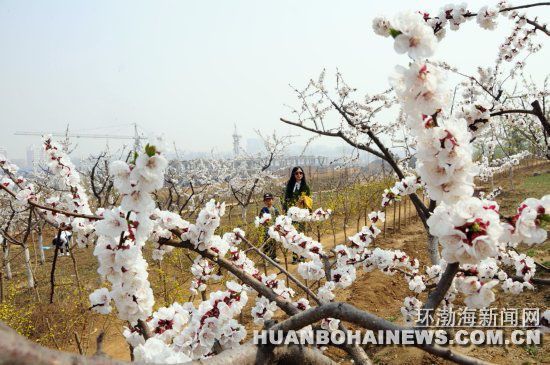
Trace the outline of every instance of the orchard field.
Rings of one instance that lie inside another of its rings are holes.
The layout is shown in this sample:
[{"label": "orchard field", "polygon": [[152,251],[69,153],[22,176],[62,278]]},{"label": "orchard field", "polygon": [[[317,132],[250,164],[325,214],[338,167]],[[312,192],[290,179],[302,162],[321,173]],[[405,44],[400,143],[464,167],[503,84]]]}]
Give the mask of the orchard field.
[{"label": "orchard field", "polygon": [[[73,258],[65,257],[59,262],[56,272],[56,301],[51,304],[41,302],[36,298],[47,298],[51,289],[49,277],[53,255],[52,250],[47,250],[45,264],[39,264],[35,244],[31,249],[34,276],[46,279],[38,282],[33,290],[26,287],[26,278],[23,272],[14,273],[13,280],[4,283],[5,297],[1,306],[0,319],[19,333],[45,346],[74,353],[93,354],[96,350],[96,337],[104,332],[106,337],[104,350],[107,355],[115,359],[130,360],[130,353],[121,329],[125,324],[113,314],[102,316],[88,310],[87,302],[74,299],[85,298],[82,294],[93,290],[97,282],[97,263],[93,257],[91,248],[73,251]],[[403,279],[376,272],[360,274],[353,285],[338,293],[337,300],[349,302],[393,322],[401,322],[399,298],[407,295],[406,284]],[[193,277],[190,272],[191,262],[187,256],[175,252],[170,258],[150,269],[150,280],[155,293],[160,293],[157,306],[164,306],[175,301],[200,300],[188,288]],[[550,163],[538,161],[520,165],[515,171],[511,186],[509,176],[501,176],[495,181],[505,189],[499,197],[504,210],[513,211],[516,198],[527,195],[539,195],[550,190]],[[380,247],[405,250],[423,261],[428,259],[424,247],[424,232],[417,218],[409,212],[406,223],[404,211],[402,227],[393,232],[393,209],[387,213],[389,227],[387,235],[379,240]],[[547,343],[541,348],[527,346],[490,349],[462,348],[457,351],[469,353],[482,359],[499,363],[506,361],[519,364],[548,362],[549,347]],[[416,349],[405,349],[396,347],[380,349],[366,347],[367,352],[375,363],[447,363]],[[539,306],[548,301],[550,293],[546,285],[533,293],[519,297],[499,298],[497,307],[512,307],[522,305]],[[321,223],[322,236],[320,241],[330,246],[346,237],[343,230],[344,218],[340,217],[335,224],[338,228],[333,236],[331,222]],[[546,267],[550,267],[550,241],[534,249],[526,246],[518,249]],[[13,263],[14,267],[24,267],[23,255],[15,249]],[[251,316],[244,312],[243,321],[248,330],[252,330],[256,327]],[[371,201],[361,192],[350,195],[353,200]],[[291,256],[287,253],[290,273],[296,273],[296,264],[290,264]],[[376,185],[365,183],[364,187],[369,191],[376,191]],[[345,354],[335,351],[330,356],[337,359]],[[253,260],[261,266],[264,260],[257,255]],[[47,243],[54,235],[53,231],[44,237]],[[277,257],[282,258],[284,252],[280,250]],[[269,273],[278,272],[269,266]],[[219,283],[208,290],[220,288]],[[479,188],[491,189],[488,184]],[[349,215],[360,217],[355,211]],[[252,229],[253,225],[244,225],[248,229]],[[150,252],[146,252],[146,257],[150,258]]]}]

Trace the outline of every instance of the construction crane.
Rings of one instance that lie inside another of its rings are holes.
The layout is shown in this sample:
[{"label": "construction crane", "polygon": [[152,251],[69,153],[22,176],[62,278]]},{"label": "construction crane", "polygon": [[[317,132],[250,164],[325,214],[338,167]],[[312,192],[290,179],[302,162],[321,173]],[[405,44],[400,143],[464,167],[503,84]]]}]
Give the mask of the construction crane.
[{"label": "construction crane", "polygon": [[64,133],[39,132],[21,131],[17,131],[13,134],[17,135],[36,136],[41,136],[49,134],[56,137],[65,137],[68,141],[68,138],[84,138],[107,139],[129,139],[134,140],[134,149],[135,151],[139,150],[141,136],[139,135],[136,123],[133,123],[134,129],[134,136],[126,135],[98,134],[69,133],[69,126]]}]

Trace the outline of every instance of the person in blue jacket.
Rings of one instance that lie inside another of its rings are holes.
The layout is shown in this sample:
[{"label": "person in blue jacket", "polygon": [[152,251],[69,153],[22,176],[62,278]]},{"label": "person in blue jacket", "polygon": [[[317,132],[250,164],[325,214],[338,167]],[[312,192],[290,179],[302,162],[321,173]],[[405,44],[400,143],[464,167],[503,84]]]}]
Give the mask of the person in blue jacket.
[{"label": "person in blue jacket", "polygon": [[[264,214],[270,214],[273,222],[280,213],[278,209],[272,204],[274,199],[272,194],[266,193],[263,198],[264,205],[260,211],[259,215],[260,219]],[[268,236],[268,228],[266,228],[264,242],[263,252],[276,262],[280,262],[279,261],[276,256],[276,243],[273,239]]]}]

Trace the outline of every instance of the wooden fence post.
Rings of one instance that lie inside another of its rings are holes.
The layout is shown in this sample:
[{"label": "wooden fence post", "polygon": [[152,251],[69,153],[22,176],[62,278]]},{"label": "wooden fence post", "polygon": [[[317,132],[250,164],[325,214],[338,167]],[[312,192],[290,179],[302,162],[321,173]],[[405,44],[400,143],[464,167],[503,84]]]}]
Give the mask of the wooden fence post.
[{"label": "wooden fence post", "polygon": [[396,231],[396,206],[397,204],[394,200],[393,209],[393,222],[392,233],[395,233]]},{"label": "wooden fence post", "polygon": [[401,211],[402,201],[399,201],[398,204],[398,230],[401,231]]},{"label": "wooden fence post", "polygon": [[387,215],[387,211],[386,207],[384,207],[384,211],[385,217],[383,224],[383,237],[386,237],[386,223],[388,218]]},{"label": "wooden fence post", "polygon": [[405,224],[406,227],[409,224],[407,212],[407,210],[409,202],[408,196],[406,196],[405,199],[404,204],[405,202],[404,207]]},{"label": "wooden fence post", "polygon": [[409,198],[407,202],[408,212],[409,220],[409,224],[413,223],[412,222],[412,219],[413,217],[411,213],[414,212],[411,205],[411,200],[409,195]]}]

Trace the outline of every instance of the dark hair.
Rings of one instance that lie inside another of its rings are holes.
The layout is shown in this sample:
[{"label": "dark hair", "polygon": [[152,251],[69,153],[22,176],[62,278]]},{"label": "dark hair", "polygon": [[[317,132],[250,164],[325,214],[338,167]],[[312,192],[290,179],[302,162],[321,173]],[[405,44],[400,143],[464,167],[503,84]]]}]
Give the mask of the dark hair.
[{"label": "dark hair", "polygon": [[288,197],[292,195],[293,191],[296,181],[295,175],[296,171],[301,170],[303,174],[302,177],[301,184],[301,188],[306,187],[307,185],[305,173],[303,168],[299,166],[295,166],[292,170],[290,177],[290,178],[287,183],[286,190],[286,196]]}]

